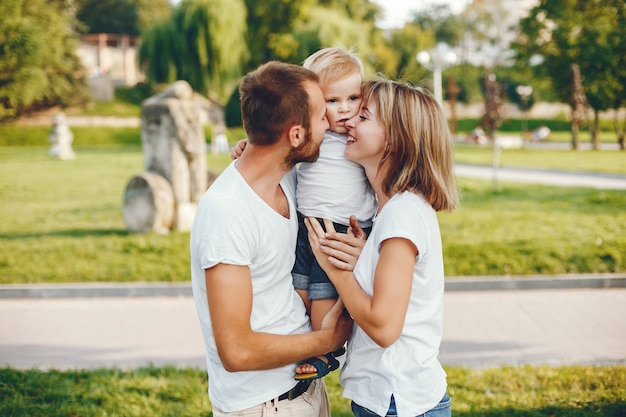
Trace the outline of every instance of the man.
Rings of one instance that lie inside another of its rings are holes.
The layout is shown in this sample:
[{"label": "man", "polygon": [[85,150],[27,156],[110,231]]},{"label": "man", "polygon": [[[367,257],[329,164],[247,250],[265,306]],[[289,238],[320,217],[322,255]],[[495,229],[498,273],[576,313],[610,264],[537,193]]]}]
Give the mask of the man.
[{"label": "man", "polygon": [[294,378],[295,364],[300,360],[335,350],[344,343],[351,330],[351,322],[339,304],[326,316],[320,330],[312,332],[303,302],[294,290],[290,273],[293,265],[298,225],[295,204],[295,178],[292,169],[297,162],[316,160],[325,131],[330,126],[325,116],[325,104],[316,74],[299,66],[270,61],[245,76],[240,87],[242,118],[249,141],[241,156],[224,171],[201,199],[191,232],[190,245],[193,295],[204,338],[209,379],[209,393],[215,417],[243,411],[244,415],[265,415],[271,407],[273,415],[330,416],[329,403],[323,380],[296,382]]}]

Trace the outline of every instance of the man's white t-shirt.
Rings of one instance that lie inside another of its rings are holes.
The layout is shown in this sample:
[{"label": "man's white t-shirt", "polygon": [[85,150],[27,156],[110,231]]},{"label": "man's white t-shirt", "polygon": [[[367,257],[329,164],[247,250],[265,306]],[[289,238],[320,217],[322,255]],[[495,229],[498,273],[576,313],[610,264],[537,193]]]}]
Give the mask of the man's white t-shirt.
[{"label": "man's white t-shirt", "polygon": [[348,136],[327,130],[320,148],[320,154],[317,160],[311,163],[300,163],[298,167],[297,186],[297,203],[298,211],[307,217],[325,218],[337,223],[349,226],[349,216],[354,214],[362,227],[371,227],[372,219],[377,207],[377,202],[373,191],[362,166],[345,158],[344,154]]},{"label": "man's white t-shirt", "polygon": [[294,364],[275,369],[258,371],[230,372],[225,370],[218,355],[213,334],[206,295],[205,270],[219,264],[244,265],[249,267],[252,281],[253,301],[250,323],[253,331],[285,335],[305,333],[311,330],[304,304],[293,288],[291,273],[295,258],[295,249],[298,225],[295,204],[295,176],[293,170],[280,182],[289,202],[289,219],[285,218],[270,207],[252,190],[237,170],[234,162],[227,167],[201,199],[191,231],[190,244],[192,285],[194,300],[206,347],[206,361],[209,378],[209,396],[213,405],[223,411],[230,412],[246,409],[274,398],[294,387]]},{"label": "man's white t-shirt", "polygon": [[[410,192],[393,195],[374,219],[374,225],[354,270],[354,274],[362,289],[371,296],[373,292],[374,275],[379,256],[380,245],[385,240],[398,237],[408,239],[417,247],[419,252],[414,268],[410,300],[403,328],[399,339],[387,348],[380,347],[355,323],[348,347],[345,364],[340,375],[340,381],[344,388],[344,396],[380,415],[386,414],[393,393],[399,417],[421,415],[438,404],[446,392],[446,375],[437,358],[442,337],[444,274],[440,232],[436,212],[422,197]],[[393,277],[384,277],[388,285],[393,285]]]}]

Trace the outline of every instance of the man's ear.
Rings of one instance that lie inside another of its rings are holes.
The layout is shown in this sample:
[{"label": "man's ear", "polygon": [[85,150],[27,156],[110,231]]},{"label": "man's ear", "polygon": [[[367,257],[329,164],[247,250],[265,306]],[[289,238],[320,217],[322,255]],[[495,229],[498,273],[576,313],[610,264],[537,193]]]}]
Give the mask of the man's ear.
[{"label": "man's ear", "polygon": [[302,126],[300,125],[295,125],[290,128],[288,132],[289,142],[292,147],[297,148],[302,142],[304,138],[304,130]]}]

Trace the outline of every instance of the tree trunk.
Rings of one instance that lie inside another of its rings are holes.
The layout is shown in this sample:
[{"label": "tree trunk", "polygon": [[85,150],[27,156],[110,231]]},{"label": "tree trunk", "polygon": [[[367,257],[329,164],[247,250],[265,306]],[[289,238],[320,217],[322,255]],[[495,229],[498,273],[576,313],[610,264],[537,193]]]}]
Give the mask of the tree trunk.
[{"label": "tree trunk", "polygon": [[618,109],[614,109],[614,124],[617,137],[618,141],[619,149],[621,150],[625,150],[625,142],[624,144],[625,135],[624,130],[619,120],[619,113]]},{"label": "tree trunk", "polygon": [[579,148],[579,125],[576,121],[572,121],[571,123],[572,143],[572,149],[574,150],[578,150]]},{"label": "tree trunk", "polygon": [[592,131],[592,149],[595,150],[600,150],[599,141],[600,122],[599,117],[599,111],[594,109],[594,121]]}]

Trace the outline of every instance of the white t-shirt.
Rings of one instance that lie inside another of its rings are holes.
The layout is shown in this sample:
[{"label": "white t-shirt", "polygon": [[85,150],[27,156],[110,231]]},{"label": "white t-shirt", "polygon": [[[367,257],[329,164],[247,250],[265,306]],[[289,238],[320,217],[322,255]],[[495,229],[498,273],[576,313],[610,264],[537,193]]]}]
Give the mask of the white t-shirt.
[{"label": "white t-shirt", "polygon": [[298,211],[306,216],[330,219],[334,222],[349,226],[349,216],[354,214],[362,227],[370,227],[372,223],[372,218],[377,208],[376,198],[362,166],[345,158],[344,154],[347,141],[347,135],[333,132],[328,130],[321,145],[319,158],[314,163],[300,163],[298,167],[297,189],[296,193]]},{"label": "white t-shirt", "polygon": [[447,387],[446,375],[437,358],[442,335],[444,276],[441,240],[436,212],[422,197],[409,192],[394,195],[374,219],[374,225],[354,270],[355,277],[366,294],[372,295],[375,269],[378,262],[380,246],[383,241],[395,237],[406,238],[415,244],[419,252],[414,269],[410,300],[404,325],[399,339],[387,348],[380,347],[355,323],[348,347],[345,364],[340,375],[340,381],[344,388],[344,396],[380,415],[385,415],[393,393],[399,416],[413,416],[422,414],[437,405],[444,395]]},{"label": "white t-shirt", "polygon": [[190,244],[192,284],[194,300],[204,339],[209,380],[209,396],[213,405],[226,412],[242,410],[262,403],[278,396],[295,386],[294,373],[294,364],[271,370],[236,372],[227,372],[219,359],[213,334],[206,295],[205,270],[218,264],[245,265],[250,268],[253,296],[253,301],[250,322],[253,331],[285,335],[303,333],[311,330],[304,304],[293,288],[291,272],[295,259],[295,249],[298,225],[294,199],[295,187],[295,176],[293,170],[280,182],[289,202],[290,219],[283,217],[264,202],[249,186],[237,170],[233,161],[216,180],[200,201],[191,231]]}]

